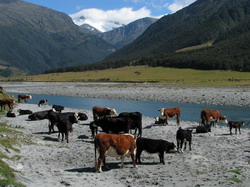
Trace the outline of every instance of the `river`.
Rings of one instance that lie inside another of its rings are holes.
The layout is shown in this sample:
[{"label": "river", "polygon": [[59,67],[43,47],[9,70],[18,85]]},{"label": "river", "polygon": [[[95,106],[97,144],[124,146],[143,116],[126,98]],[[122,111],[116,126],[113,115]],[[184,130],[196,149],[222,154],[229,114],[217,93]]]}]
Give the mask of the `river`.
[{"label": "river", "polygon": [[[164,102],[144,101],[135,101],[108,99],[86,98],[81,97],[59,96],[50,95],[32,94],[32,100],[28,100],[28,103],[33,104],[38,104],[41,99],[47,99],[50,105],[61,105],[70,108],[83,109],[87,110],[91,110],[93,106],[110,107],[115,108],[118,113],[125,112],[133,112],[137,111],[142,113],[145,116],[151,117],[155,117],[159,116],[158,108],[164,108],[181,107],[181,121],[191,121],[200,122],[200,111],[204,109],[215,109],[220,111],[223,115],[227,116],[228,120],[235,121],[243,121],[250,122],[250,107],[217,105],[194,104],[188,103],[168,103]],[[18,93],[9,93],[17,98]],[[250,128],[250,125],[247,125],[246,128]],[[218,123],[221,125],[226,125],[222,123]]]}]

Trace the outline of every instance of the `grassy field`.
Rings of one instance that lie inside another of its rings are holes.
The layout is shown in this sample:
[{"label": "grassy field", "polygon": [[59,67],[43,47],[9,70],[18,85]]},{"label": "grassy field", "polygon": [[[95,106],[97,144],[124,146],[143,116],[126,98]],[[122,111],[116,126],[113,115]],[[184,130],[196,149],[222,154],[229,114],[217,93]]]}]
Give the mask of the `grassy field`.
[{"label": "grassy field", "polygon": [[28,76],[16,77],[4,79],[0,79],[2,81],[49,81],[59,81],[82,82],[96,81],[103,82],[157,82],[161,83],[181,85],[200,86],[250,86],[250,72],[242,72],[228,71],[212,70],[208,71],[200,70],[187,69],[167,68],[159,67],[137,66],[129,66],[115,69],[111,69],[96,71],[75,72],[61,73],[47,74],[32,76]]}]

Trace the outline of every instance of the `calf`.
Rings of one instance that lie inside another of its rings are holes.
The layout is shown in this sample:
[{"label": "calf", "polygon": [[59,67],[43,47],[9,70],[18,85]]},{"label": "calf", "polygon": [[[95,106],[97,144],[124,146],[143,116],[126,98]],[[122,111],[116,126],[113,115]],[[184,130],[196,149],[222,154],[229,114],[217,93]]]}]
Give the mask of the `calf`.
[{"label": "calf", "polygon": [[14,99],[0,99],[1,111],[4,109],[5,111],[6,104],[9,108],[9,110],[13,110],[14,106],[14,102],[15,104]]},{"label": "calf", "polygon": [[39,108],[41,105],[48,105],[48,100],[46,99],[44,100],[40,100],[38,104]]},{"label": "calf", "polygon": [[58,112],[61,113],[62,111],[63,109],[64,111],[64,106],[57,105],[53,105],[52,108],[53,109]]},{"label": "calf", "polygon": [[10,111],[8,111],[6,115],[8,117],[16,117],[16,114]]},{"label": "calf", "polygon": [[[136,143],[133,135],[127,134],[122,135],[108,134],[97,134],[95,137],[94,141],[95,151],[95,167],[97,172],[102,172],[101,166],[103,162],[104,166],[106,165],[105,161],[105,157],[107,156],[116,157],[120,157],[121,159],[121,167],[124,167],[124,158],[125,156],[129,157],[130,156],[132,160],[134,168],[135,166],[136,168],[135,157]],[[98,162],[97,161],[96,151],[97,149],[99,153]]]},{"label": "calf", "polygon": [[230,131],[230,135],[232,135],[232,128],[235,128],[235,134],[237,134],[237,130],[238,128],[240,135],[241,133],[240,128],[242,128],[240,127],[246,124],[242,121],[243,122],[229,121],[228,123]]},{"label": "calf", "polygon": [[97,120],[99,118],[106,117],[110,117],[117,116],[116,110],[112,108],[104,108],[96,106],[92,108],[93,116],[94,120]]},{"label": "calf", "polygon": [[160,116],[162,117],[155,117],[155,123],[153,124],[163,124],[163,125],[167,124],[167,118]]},{"label": "calf", "polygon": [[57,122],[56,124],[58,128],[59,133],[58,135],[58,139],[60,138],[60,134],[62,134],[62,141],[64,141],[64,136],[65,134],[65,138],[68,144],[69,142],[69,140],[68,135],[70,131],[71,133],[73,129],[72,126],[74,123],[78,123],[78,114],[76,113],[75,112],[74,116],[70,116],[69,119],[62,119],[58,121]]},{"label": "calf", "polygon": [[50,123],[49,126],[49,133],[53,132],[51,131],[55,132],[54,128],[55,124],[56,126],[59,120],[60,121],[64,119],[69,120],[73,118],[74,120],[74,116],[76,116],[77,114],[78,120],[87,120],[88,118],[86,114],[82,113],[69,112],[63,113],[58,113],[54,111],[48,114],[48,119]]},{"label": "calf", "polygon": [[189,150],[191,151],[192,135],[192,130],[186,129],[188,130],[181,129],[181,126],[177,131],[176,135],[177,143],[177,151],[179,152],[183,152],[182,147],[183,147],[183,143],[185,144],[184,146],[184,150],[186,150],[186,145],[188,140],[189,144]]},{"label": "calf", "polygon": [[159,155],[160,163],[161,163],[165,164],[164,159],[164,152],[169,152],[176,151],[176,147],[174,143],[173,142],[171,143],[167,141],[159,139],[153,139],[145,138],[139,137],[141,138],[137,138],[136,143],[137,147],[136,154],[136,161],[137,163],[141,163],[140,157],[143,150],[144,150],[149,153],[158,153]]},{"label": "calf", "polygon": [[92,134],[93,139],[96,133],[97,135],[97,131],[98,127],[101,127],[102,131],[106,133],[112,133],[116,134],[123,133],[129,133],[129,131],[132,125],[132,121],[130,118],[126,117],[110,117],[106,118],[101,118],[94,121],[90,123],[90,127]]},{"label": "calf", "polygon": [[19,115],[24,115],[31,114],[34,113],[30,110],[26,110],[18,109]]},{"label": "calf", "polygon": [[130,128],[131,129],[135,129],[134,135],[135,134],[136,134],[138,128],[138,133],[139,131],[138,136],[141,137],[142,135],[142,114],[139,112],[124,112],[122,113],[121,113],[117,116],[120,117],[126,117],[124,118],[128,117],[132,120],[132,124]]},{"label": "calf", "polygon": [[168,118],[176,118],[177,125],[181,124],[180,123],[180,108],[176,107],[177,108],[161,108],[159,109],[161,116],[165,118],[166,120],[166,124],[168,124]]},{"label": "calf", "polygon": [[206,133],[211,132],[211,125],[203,125],[201,126],[197,126],[196,129],[196,133]]}]

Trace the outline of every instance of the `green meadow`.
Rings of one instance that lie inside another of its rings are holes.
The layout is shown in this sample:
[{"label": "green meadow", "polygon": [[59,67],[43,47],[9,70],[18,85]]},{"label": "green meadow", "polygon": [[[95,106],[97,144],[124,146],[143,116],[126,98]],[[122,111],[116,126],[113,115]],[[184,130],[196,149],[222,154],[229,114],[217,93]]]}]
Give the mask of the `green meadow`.
[{"label": "green meadow", "polygon": [[170,84],[180,85],[199,86],[221,86],[225,87],[236,86],[250,86],[250,72],[223,71],[219,70],[205,70],[183,69],[171,68],[159,67],[137,66],[129,66],[115,69],[98,70],[79,72],[54,73],[50,74],[44,74],[32,76],[27,76],[7,78],[1,78],[0,81],[46,81],[51,82],[55,81],[78,82],[95,82],[93,81],[102,82],[150,82]]}]

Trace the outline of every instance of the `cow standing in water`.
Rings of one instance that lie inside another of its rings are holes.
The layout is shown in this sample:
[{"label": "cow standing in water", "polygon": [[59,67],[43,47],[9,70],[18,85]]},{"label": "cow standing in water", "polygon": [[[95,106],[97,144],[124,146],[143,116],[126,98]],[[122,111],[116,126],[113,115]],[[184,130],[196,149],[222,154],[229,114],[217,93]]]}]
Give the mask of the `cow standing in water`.
[{"label": "cow standing in water", "polygon": [[30,95],[19,94],[18,97],[18,101],[20,104],[23,100],[26,104],[27,102],[27,100],[31,100],[32,98],[32,96]]}]

